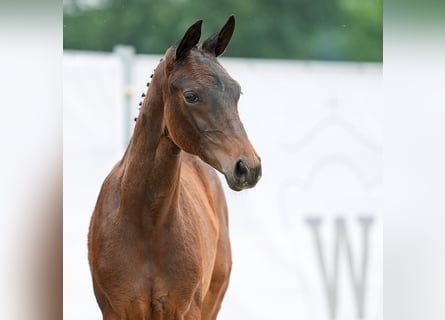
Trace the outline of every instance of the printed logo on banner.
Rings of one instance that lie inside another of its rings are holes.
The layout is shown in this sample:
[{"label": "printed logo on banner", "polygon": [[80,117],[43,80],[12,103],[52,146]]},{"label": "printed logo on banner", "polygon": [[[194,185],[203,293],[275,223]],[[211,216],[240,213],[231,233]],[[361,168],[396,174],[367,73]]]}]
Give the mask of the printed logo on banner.
[{"label": "printed logo on banner", "polygon": [[349,279],[351,283],[356,306],[357,318],[362,320],[365,316],[365,296],[367,289],[367,277],[369,253],[369,232],[374,219],[373,217],[362,217],[357,219],[362,233],[361,255],[354,256],[350,237],[348,236],[348,232],[344,218],[337,218],[335,222],[335,239],[333,243],[333,260],[332,269],[328,271],[328,264],[325,257],[326,253],[326,248],[322,241],[320,233],[320,226],[322,218],[313,218],[307,218],[306,221],[312,232],[317,253],[318,262],[320,269],[325,290],[326,298],[328,302],[330,318],[336,319],[337,314],[339,275],[339,266],[342,253],[347,262]]},{"label": "printed logo on banner", "polygon": [[[328,105],[328,115],[320,119],[305,132],[300,140],[288,144],[285,148],[294,160],[293,167],[293,174],[283,180],[279,193],[279,201],[282,205],[283,226],[291,232],[305,232],[306,240],[299,240],[305,247],[300,246],[298,251],[302,256],[298,263],[307,265],[298,269],[313,295],[305,301],[314,309],[321,306],[323,311],[311,310],[312,319],[381,319],[381,227],[379,215],[380,192],[382,185],[382,147],[374,141],[377,137],[372,137],[374,130],[366,130],[366,126],[360,127],[360,122],[364,115],[359,113],[358,117],[344,116],[337,102],[334,107]],[[311,253],[303,256],[306,250]]]}]

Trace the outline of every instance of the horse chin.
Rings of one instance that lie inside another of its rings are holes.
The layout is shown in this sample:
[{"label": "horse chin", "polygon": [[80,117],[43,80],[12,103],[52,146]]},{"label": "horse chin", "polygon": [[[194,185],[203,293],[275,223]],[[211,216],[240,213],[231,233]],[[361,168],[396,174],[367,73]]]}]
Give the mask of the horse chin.
[{"label": "horse chin", "polygon": [[224,174],[224,176],[228,185],[230,188],[231,189],[238,192],[252,187],[246,183],[241,184],[232,177],[227,175],[228,174]]}]

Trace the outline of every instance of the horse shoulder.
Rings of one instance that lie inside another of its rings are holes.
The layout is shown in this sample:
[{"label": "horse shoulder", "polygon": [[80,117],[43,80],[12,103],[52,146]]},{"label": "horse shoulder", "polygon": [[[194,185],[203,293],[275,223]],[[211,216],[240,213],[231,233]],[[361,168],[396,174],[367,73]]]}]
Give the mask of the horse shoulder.
[{"label": "horse shoulder", "polygon": [[118,212],[120,195],[121,167],[119,162],[107,176],[102,185],[97,200],[90,223],[88,237],[89,256],[90,264],[97,264],[101,257],[107,256],[107,252],[113,252],[115,244],[114,241],[108,241],[113,239],[113,235],[117,226],[116,222],[118,217]]}]

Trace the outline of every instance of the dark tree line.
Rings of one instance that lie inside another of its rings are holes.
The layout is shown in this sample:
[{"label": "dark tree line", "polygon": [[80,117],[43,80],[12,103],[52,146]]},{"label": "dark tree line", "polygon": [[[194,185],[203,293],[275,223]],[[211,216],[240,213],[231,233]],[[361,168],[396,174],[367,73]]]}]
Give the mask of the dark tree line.
[{"label": "dark tree line", "polygon": [[188,26],[199,19],[204,19],[203,30],[203,38],[219,29],[231,13],[236,15],[236,28],[234,36],[226,54],[228,56],[268,58],[332,60],[369,61],[382,61],[382,0],[215,0],[211,1],[189,0],[104,0],[100,6],[81,9],[77,6],[65,7],[64,14],[64,49],[111,51],[116,44],[133,45],[138,53],[163,53],[165,49],[182,36]]}]

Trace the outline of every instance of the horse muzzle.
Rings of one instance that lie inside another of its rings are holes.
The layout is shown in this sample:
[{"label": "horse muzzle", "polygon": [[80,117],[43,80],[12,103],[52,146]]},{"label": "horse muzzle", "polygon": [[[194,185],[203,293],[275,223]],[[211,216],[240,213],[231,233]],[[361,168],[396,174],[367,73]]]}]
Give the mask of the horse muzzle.
[{"label": "horse muzzle", "polygon": [[239,159],[235,164],[232,171],[229,170],[224,174],[227,182],[230,188],[236,191],[240,191],[246,189],[254,187],[260,179],[262,174],[261,160],[258,158],[251,164],[247,161],[243,159]]}]

